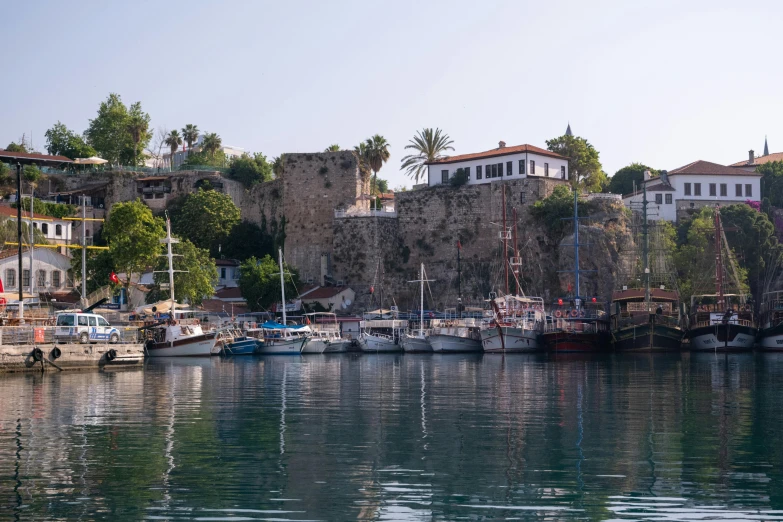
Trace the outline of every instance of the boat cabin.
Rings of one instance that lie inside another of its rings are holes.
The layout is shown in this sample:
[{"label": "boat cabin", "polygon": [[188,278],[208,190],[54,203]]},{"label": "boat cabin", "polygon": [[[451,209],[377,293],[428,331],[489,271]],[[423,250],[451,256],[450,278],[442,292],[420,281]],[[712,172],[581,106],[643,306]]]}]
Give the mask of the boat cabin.
[{"label": "boat cabin", "polygon": [[619,328],[627,326],[648,324],[650,314],[655,314],[659,320],[676,327],[680,324],[679,295],[677,291],[657,288],[650,289],[650,300],[646,303],[645,296],[645,289],[626,289],[619,291],[615,291],[612,295],[611,315],[614,328]]},{"label": "boat cabin", "polygon": [[551,332],[556,331],[594,333],[609,331],[608,318],[603,303],[596,297],[589,298],[560,298],[551,305],[550,312],[546,319],[545,332]]},{"label": "boat cabin", "polygon": [[721,296],[713,294],[710,295],[693,295],[691,300],[689,325],[691,329],[721,324],[741,325],[750,327],[754,327],[754,318],[752,306],[744,294],[725,294]]},{"label": "boat cabin", "polygon": [[769,292],[764,294],[760,310],[760,326],[763,328],[771,328],[783,322],[783,291],[776,291],[774,292]]}]

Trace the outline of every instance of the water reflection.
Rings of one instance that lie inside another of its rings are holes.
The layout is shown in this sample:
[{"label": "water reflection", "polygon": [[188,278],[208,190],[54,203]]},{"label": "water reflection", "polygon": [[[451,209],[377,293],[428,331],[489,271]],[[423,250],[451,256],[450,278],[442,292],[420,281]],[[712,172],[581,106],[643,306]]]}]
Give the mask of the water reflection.
[{"label": "water reflection", "polygon": [[783,400],[783,356],[690,354],[657,356],[547,357],[418,356],[400,355],[364,356],[337,356],[170,360],[149,361],[144,371],[8,376],[0,377],[0,512],[21,519],[121,518],[225,520],[371,520],[533,519],[783,520]]}]

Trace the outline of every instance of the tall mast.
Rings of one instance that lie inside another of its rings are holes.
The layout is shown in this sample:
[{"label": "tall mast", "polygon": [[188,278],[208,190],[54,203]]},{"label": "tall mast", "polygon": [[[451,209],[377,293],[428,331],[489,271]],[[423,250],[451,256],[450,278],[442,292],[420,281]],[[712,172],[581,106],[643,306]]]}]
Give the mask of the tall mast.
[{"label": "tall mast", "polygon": [[423,327],[424,313],[423,309],[424,299],[424,265],[425,264],[421,263],[420,272],[420,324],[419,335],[423,338]]},{"label": "tall mast", "polygon": [[282,305],[283,325],[287,325],[286,308],[286,302],[284,284],[283,258],[282,253],[282,249],[279,249],[279,265],[280,271],[281,291]]},{"label": "tall mast", "polygon": [[174,319],[175,303],[174,271],[173,262],[173,258],[174,256],[172,248],[172,244],[179,241],[171,237],[171,227],[170,220],[167,216],[166,223],[167,234],[164,241],[167,246],[167,251],[166,255],[168,262],[169,285],[171,305],[170,313],[170,317]]},{"label": "tall mast", "polygon": [[503,255],[505,271],[505,293],[508,295],[509,291],[508,248],[508,231],[506,221],[506,208],[505,185],[502,185],[502,203],[503,217],[502,221],[503,231]]},{"label": "tall mast", "polygon": [[718,307],[720,311],[724,311],[724,306],[723,269],[721,235],[721,225],[720,212],[719,208],[716,208],[714,220],[715,226],[716,277],[716,293],[718,296]]},{"label": "tall mast", "polygon": [[22,170],[21,163],[17,163],[17,247],[18,277],[17,281],[19,293],[19,299],[18,316],[21,324],[24,324],[24,301],[22,281],[23,269],[23,248],[22,225],[22,193],[21,174]]},{"label": "tall mast", "polygon": [[648,217],[647,214],[648,202],[646,190],[646,183],[643,186],[643,223],[642,227],[643,235],[643,258],[644,272],[645,294],[645,303],[647,303],[647,308],[649,313],[650,292],[651,294],[650,285],[649,251]]},{"label": "tall mast", "polygon": [[457,310],[459,318],[462,318],[462,305],[461,282],[461,243],[458,239],[457,246],[457,259],[458,281],[458,303]]},{"label": "tall mast", "polygon": [[580,294],[579,269],[579,234],[578,211],[578,194],[577,189],[574,189],[574,234],[575,266],[574,272],[575,274],[575,295],[578,299]]},{"label": "tall mast", "polygon": [[29,229],[30,235],[30,290],[31,294],[35,294],[36,278],[34,267],[34,238],[35,240],[34,231],[35,228],[34,223],[34,189],[31,188],[30,204],[30,227]]},{"label": "tall mast", "polygon": [[[82,247],[81,251],[82,257],[82,298],[83,306],[87,306],[87,300],[86,263],[86,211],[86,197],[83,193],[81,197],[82,209],[82,239],[81,243]],[[129,298],[126,294],[126,300]]]},{"label": "tall mast", "polygon": [[[519,256],[518,244],[517,231],[517,218],[516,207],[512,208],[513,230],[513,240],[514,246],[513,253],[513,257],[518,260]],[[516,295],[520,295],[519,270],[519,264],[515,265],[513,270],[515,275],[516,291]]]}]

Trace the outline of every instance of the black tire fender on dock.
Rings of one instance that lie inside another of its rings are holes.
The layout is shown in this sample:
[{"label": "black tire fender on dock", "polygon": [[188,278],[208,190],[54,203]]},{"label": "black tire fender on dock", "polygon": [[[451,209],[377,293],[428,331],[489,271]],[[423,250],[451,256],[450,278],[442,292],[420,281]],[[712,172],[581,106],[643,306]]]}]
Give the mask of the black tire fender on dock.
[{"label": "black tire fender on dock", "polygon": [[41,349],[37,347],[33,349],[32,354],[33,359],[37,362],[39,362],[43,360],[43,353]]},{"label": "black tire fender on dock", "polygon": [[111,349],[106,352],[106,357],[108,361],[113,361],[117,356],[117,352],[115,349]]},{"label": "black tire fender on dock", "polygon": [[63,354],[59,348],[55,346],[51,351],[50,354],[51,358],[56,360],[57,359]]}]

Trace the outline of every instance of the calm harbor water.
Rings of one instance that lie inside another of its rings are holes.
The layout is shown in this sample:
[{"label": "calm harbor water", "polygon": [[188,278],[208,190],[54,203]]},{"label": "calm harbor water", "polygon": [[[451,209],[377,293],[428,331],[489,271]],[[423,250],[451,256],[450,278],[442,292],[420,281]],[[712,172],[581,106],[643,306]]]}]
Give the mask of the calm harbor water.
[{"label": "calm harbor water", "polygon": [[0,519],[19,520],[460,520],[783,520],[783,355],[744,355],[675,354],[586,357],[353,355],[150,361],[144,371],[0,376]]}]

